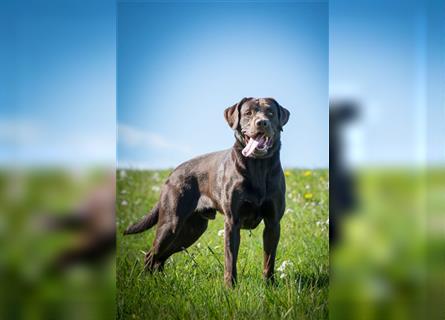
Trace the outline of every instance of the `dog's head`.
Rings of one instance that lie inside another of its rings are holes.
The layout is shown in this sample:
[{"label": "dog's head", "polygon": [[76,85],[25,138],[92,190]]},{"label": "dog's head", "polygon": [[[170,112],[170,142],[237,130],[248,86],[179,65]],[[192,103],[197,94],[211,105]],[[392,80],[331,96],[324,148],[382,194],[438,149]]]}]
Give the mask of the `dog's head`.
[{"label": "dog's head", "polygon": [[278,149],[280,142],[280,133],[283,127],[288,121],[290,114],[288,110],[278,104],[277,101],[271,98],[262,98],[258,99],[252,98],[243,98],[241,101],[225,110],[224,115],[226,120],[229,125],[235,132],[236,137],[243,147],[242,153],[245,157],[260,158],[266,157]]}]

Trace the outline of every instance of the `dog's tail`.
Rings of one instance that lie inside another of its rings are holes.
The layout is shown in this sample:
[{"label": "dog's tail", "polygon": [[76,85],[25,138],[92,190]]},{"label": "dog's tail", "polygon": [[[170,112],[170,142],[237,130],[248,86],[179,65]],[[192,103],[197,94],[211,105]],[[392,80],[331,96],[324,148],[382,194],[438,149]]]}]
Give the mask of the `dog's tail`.
[{"label": "dog's tail", "polygon": [[159,215],[159,203],[157,203],[154,208],[150,211],[150,213],[143,217],[141,220],[130,226],[124,231],[124,235],[140,233],[152,227],[156,224],[157,224]]}]

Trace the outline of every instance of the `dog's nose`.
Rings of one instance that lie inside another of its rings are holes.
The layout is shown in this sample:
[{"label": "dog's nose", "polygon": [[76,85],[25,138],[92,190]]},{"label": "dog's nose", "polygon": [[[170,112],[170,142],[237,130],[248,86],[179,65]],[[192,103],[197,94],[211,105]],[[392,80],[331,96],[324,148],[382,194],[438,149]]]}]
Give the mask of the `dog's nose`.
[{"label": "dog's nose", "polygon": [[260,119],[255,122],[255,123],[258,128],[264,128],[268,126],[269,124],[269,120],[264,119]]}]

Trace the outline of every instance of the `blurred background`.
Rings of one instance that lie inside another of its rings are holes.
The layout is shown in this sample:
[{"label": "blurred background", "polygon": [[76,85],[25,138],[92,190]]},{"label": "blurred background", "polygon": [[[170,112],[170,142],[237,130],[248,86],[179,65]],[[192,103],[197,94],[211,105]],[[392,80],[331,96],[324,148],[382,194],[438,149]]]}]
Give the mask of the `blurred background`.
[{"label": "blurred background", "polygon": [[115,265],[114,260],[115,232],[114,213],[115,113],[115,50],[116,10],[114,1],[54,0],[2,0],[0,4],[0,256],[0,319],[97,319],[114,317]]},{"label": "blurred background", "polygon": [[444,251],[445,247],[444,193],[445,189],[444,100],[445,61],[444,57],[445,5],[444,1],[369,1],[365,0],[355,1],[334,0],[329,2],[330,14],[330,213],[331,259],[330,314],[333,319],[443,319],[445,295]]}]

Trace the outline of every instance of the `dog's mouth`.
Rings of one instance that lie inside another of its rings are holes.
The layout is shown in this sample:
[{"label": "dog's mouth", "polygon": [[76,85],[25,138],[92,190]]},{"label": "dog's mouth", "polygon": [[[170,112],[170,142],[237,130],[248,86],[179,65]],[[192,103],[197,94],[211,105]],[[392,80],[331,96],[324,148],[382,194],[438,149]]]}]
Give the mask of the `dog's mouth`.
[{"label": "dog's mouth", "polygon": [[263,133],[259,133],[251,137],[246,134],[244,134],[244,138],[246,145],[242,151],[242,154],[246,157],[250,157],[254,154],[256,154],[263,155],[267,153],[268,149],[272,146],[273,142],[272,138]]}]

